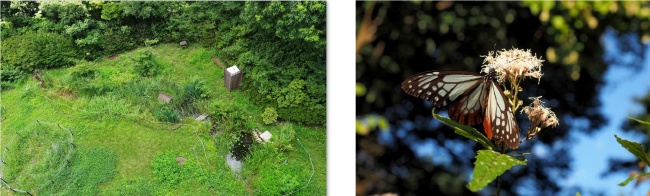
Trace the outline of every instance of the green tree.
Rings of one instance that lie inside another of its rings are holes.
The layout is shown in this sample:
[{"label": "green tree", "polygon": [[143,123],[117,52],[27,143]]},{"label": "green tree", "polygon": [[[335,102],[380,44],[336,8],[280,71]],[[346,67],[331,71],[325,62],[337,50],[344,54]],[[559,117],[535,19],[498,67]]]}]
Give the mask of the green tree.
[{"label": "green tree", "polygon": [[[278,108],[279,118],[313,124],[323,124],[325,120],[325,45],[326,41],[325,32],[325,2],[236,2],[234,3],[225,3],[224,15],[239,17],[219,24],[220,30],[218,34],[220,53],[229,64],[234,64],[243,68],[246,73],[246,79],[244,84],[247,94],[258,104]],[[314,111],[306,114],[297,111],[305,109]],[[292,95],[286,95],[285,91],[292,91]]]},{"label": "green tree", "polygon": [[102,4],[101,19],[106,20],[113,20],[118,19],[122,16],[123,10],[123,5],[119,2],[109,2]]},{"label": "green tree", "polygon": [[72,60],[75,56],[75,50],[70,39],[58,34],[42,32],[34,32],[30,31],[22,35],[13,36],[3,41],[2,46],[2,62],[3,66],[15,67],[27,73],[31,73],[35,69],[45,69],[62,67],[66,67],[73,64]]},{"label": "green tree", "polygon": [[85,6],[81,3],[61,2],[47,2],[40,5],[40,10],[43,17],[48,19],[56,23],[60,23],[64,25],[72,25],[78,21],[86,19],[89,15],[89,13]]}]

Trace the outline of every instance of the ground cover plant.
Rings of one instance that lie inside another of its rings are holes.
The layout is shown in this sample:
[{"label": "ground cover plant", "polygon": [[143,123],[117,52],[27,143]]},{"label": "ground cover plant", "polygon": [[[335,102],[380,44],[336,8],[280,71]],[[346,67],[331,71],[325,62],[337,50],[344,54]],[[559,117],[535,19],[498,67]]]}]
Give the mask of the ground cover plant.
[{"label": "ground cover plant", "polygon": [[[324,195],[326,191],[326,136],[325,127],[306,125],[280,118],[272,112],[265,113],[266,108],[254,104],[244,91],[226,91],[223,82],[223,68],[216,66],[212,59],[219,51],[195,45],[182,50],[176,43],[168,44],[162,43],[117,54],[111,59],[108,55],[92,60],[77,60],[72,66],[39,70],[46,87],[41,87],[37,79],[26,75],[22,81],[12,82],[13,88],[2,91],[2,105],[1,170],[7,183],[2,185],[2,194],[25,194],[22,190],[37,195],[238,195]],[[225,159],[240,138],[249,137],[253,129],[272,132],[273,136],[270,143],[260,144],[253,142],[242,160],[242,172],[232,172]],[[159,93],[165,93],[173,99],[168,103],[158,100]],[[208,119],[203,121],[194,120],[201,114],[209,114]],[[9,190],[8,186],[18,191]],[[155,71],[147,70],[154,67]]]}]

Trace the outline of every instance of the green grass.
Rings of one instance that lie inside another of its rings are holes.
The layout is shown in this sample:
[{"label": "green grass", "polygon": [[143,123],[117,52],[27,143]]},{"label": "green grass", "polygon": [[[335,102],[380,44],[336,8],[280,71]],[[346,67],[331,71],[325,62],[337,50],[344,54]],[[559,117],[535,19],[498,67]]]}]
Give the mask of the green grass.
[{"label": "green grass", "polygon": [[[288,123],[263,124],[261,115],[263,108],[255,107],[241,91],[228,91],[224,88],[222,68],[215,66],[210,57],[216,51],[195,47],[180,49],[174,44],[164,44],[153,47],[140,48],[120,55],[118,59],[111,61],[105,58],[92,62],[77,62],[96,72],[94,76],[80,81],[70,75],[77,67],[41,71],[49,88],[42,89],[32,77],[12,90],[2,92],[1,103],[4,107],[0,149],[8,164],[1,166],[4,177],[14,188],[29,191],[34,194],[48,194],[70,195],[76,193],[114,195],[170,194],[175,195],[263,195],[279,193],[302,195],[326,195],[326,133],[324,127],[311,127]],[[226,108],[230,111],[238,111],[238,117],[224,116],[219,118],[219,129],[228,129],[220,125],[244,120],[247,127],[268,130],[274,134],[273,144],[255,144],[249,156],[245,159],[242,174],[234,174],[225,163],[225,157],[234,143],[239,130],[219,130],[224,132],[213,137],[209,134],[212,124],[208,122],[195,122],[191,113],[205,113],[214,114],[216,110]],[[200,80],[205,91],[201,96],[194,94],[188,103],[183,104],[172,101],[172,106],[181,112],[181,120],[178,125],[158,122],[154,116],[155,110],[163,105],[157,101],[158,93],[163,92],[179,99],[187,94],[184,85],[193,84]],[[151,50],[161,68],[157,76],[141,77],[135,73],[132,59],[145,50]],[[311,156],[316,171],[309,182],[312,169],[308,155],[295,138],[300,140]],[[181,166],[175,161],[177,157],[184,157],[186,161]],[[68,128],[75,134],[71,139],[67,132],[58,125]],[[73,139],[75,147],[70,147],[68,140]],[[0,193],[12,193],[7,189],[2,189]],[[36,120],[52,123],[44,125]],[[177,179],[171,182],[159,179]]]}]

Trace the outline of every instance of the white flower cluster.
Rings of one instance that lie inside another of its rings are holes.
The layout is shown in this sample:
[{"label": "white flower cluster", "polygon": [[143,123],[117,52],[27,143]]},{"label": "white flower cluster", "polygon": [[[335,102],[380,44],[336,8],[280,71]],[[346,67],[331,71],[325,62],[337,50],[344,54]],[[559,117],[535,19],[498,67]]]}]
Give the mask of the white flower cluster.
[{"label": "white flower cluster", "polygon": [[541,68],[543,60],[532,54],[531,54],[530,50],[521,50],[516,48],[509,50],[503,50],[495,52],[490,52],[485,58],[483,68],[482,72],[489,73],[490,69],[495,69],[498,83],[502,83],[507,79],[512,83],[521,81],[524,77],[528,77],[540,79],[542,75]]},{"label": "white flower cluster", "polygon": [[522,109],[522,113],[526,113],[533,126],[531,131],[529,129],[527,139],[531,139],[532,138],[543,129],[549,127],[554,127],[558,125],[559,121],[554,112],[550,110],[550,108],[544,106],[542,100],[541,102],[541,97],[530,97],[533,101],[530,106],[526,106]]}]

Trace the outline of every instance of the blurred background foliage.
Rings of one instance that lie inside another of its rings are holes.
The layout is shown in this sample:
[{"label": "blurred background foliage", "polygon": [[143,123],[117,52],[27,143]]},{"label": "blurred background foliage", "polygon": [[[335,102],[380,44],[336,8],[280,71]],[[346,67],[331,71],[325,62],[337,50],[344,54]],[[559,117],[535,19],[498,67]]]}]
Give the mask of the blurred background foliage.
[{"label": "blurred background foliage", "polygon": [[35,69],[46,69],[72,66],[75,59],[94,60],[114,55],[140,47],[161,43],[178,43],[186,40],[190,46],[198,46],[214,49],[206,58],[217,56],[227,66],[236,65],[244,71],[243,86],[249,98],[262,107],[277,108],[278,118],[310,125],[325,125],[326,91],[325,85],[326,55],[326,1],[297,2],[235,2],[181,1],[140,2],[132,1],[113,2],[109,1],[51,2],[2,1],[0,5],[1,10],[2,64],[2,89],[10,89],[22,80]]},{"label": "blurred background foliage", "polygon": [[[358,195],[393,192],[409,195],[435,194],[452,195],[493,194],[495,185],[489,186],[483,192],[473,193],[464,187],[468,182],[475,153],[479,146],[458,136],[449,128],[432,119],[430,103],[407,95],[398,87],[404,79],[417,73],[432,70],[465,70],[478,72],[485,56],[490,51],[514,48],[529,49],[544,60],[542,81],[525,80],[522,84],[523,91],[519,98],[529,104],[526,97],[543,96],[543,100],[559,116],[560,126],[545,131],[536,141],[524,143],[519,152],[530,152],[535,147],[545,148],[553,159],[528,156],[528,166],[515,168],[503,175],[502,195],[515,195],[527,193],[538,195],[574,194],[578,191],[586,192],[577,186],[561,190],[558,179],[568,176],[572,159],[567,153],[575,139],[568,136],[568,129],[591,134],[608,121],[598,110],[600,103],[597,96],[603,84],[603,74],[611,64],[639,71],[645,50],[643,46],[650,38],[650,8],[648,2],[564,2],[542,1],[512,2],[446,2],[357,2],[356,79],[356,137],[357,143],[356,178]],[[601,37],[607,33],[614,33],[617,40],[617,47],[626,58],[605,55]],[[417,149],[426,149],[440,157],[431,157]],[[520,120],[520,127],[527,127],[527,122]],[[518,119],[526,119],[517,112]]]}]

